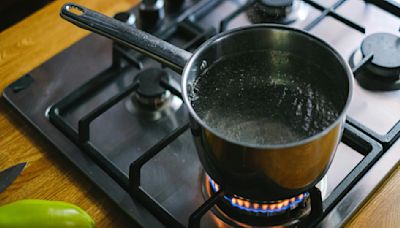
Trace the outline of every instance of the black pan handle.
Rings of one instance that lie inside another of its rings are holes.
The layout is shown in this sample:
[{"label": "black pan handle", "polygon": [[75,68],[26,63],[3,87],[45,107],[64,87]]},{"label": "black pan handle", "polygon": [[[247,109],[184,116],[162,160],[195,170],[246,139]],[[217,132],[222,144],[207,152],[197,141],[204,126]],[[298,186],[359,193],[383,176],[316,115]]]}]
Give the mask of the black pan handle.
[{"label": "black pan handle", "polygon": [[179,48],[167,42],[115,19],[107,16],[74,3],[67,3],[62,8],[60,14],[62,18],[82,28],[107,37],[134,49],[141,53],[153,58],[171,68],[181,74],[184,67],[192,55],[190,52]]}]

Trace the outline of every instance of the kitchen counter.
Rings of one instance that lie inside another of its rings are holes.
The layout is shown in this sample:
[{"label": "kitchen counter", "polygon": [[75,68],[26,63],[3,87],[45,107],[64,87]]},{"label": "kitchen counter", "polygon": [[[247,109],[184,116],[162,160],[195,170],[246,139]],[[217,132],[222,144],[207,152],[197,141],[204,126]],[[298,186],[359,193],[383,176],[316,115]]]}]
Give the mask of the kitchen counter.
[{"label": "kitchen counter", "polygon": [[[59,200],[66,201],[78,205],[88,212],[94,219],[99,227],[124,227],[135,226],[101,191],[78,171],[70,162],[59,156],[58,152],[14,111],[8,106],[4,100],[0,98],[0,170],[20,162],[27,161],[27,165],[22,173],[6,191],[0,194],[0,205],[8,203],[16,200],[29,198]],[[79,29],[60,18],[58,14],[63,3],[68,1],[59,0],[52,3],[10,28],[0,33],[0,91],[12,82],[88,34],[86,31]],[[397,189],[400,185],[400,168],[397,168],[349,223],[349,227],[400,227],[400,193]],[[137,0],[75,0],[75,2],[102,12],[108,15],[112,15],[119,11],[128,9],[138,2]]]}]

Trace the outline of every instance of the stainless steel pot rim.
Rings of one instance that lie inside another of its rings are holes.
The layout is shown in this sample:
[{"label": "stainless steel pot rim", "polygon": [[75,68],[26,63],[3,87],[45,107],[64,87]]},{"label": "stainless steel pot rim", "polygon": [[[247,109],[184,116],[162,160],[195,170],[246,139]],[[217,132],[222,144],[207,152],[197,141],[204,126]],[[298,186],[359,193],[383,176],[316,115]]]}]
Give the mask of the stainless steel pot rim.
[{"label": "stainless steel pot rim", "polygon": [[[353,88],[353,74],[351,69],[347,62],[342,57],[329,43],[306,31],[283,25],[267,24],[258,24],[238,28],[221,33],[211,38],[201,45],[195,52],[185,66],[183,70],[181,86],[184,101],[191,115],[201,126],[217,136],[231,143],[254,149],[284,149],[306,144],[317,139],[331,131],[339,122],[343,121],[352,98]],[[348,77],[348,96],[345,105],[337,119],[322,131],[318,133],[298,141],[284,144],[254,144],[231,140],[206,124],[197,114],[193,108],[189,99],[188,88],[188,76],[195,61],[199,59],[199,55],[213,43],[229,35],[240,33],[249,30],[254,30],[257,29],[277,29],[295,32],[303,35],[323,45],[333,54],[343,67],[346,72],[346,76]]]}]

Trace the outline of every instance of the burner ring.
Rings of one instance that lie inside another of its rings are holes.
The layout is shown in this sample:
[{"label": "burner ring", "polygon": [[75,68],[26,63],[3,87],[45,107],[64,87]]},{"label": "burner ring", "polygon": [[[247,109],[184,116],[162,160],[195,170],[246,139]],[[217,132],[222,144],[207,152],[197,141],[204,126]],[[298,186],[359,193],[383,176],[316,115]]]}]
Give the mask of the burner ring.
[{"label": "burner ring", "polygon": [[[301,223],[302,219],[311,213],[311,201],[310,194],[307,192],[292,198],[291,199],[267,202],[252,202],[235,195],[225,195],[221,201],[217,202],[216,206],[212,211],[221,220],[233,226],[266,226],[289,226]],[[205,197],[208,197],[218,191],[219,187],[206,173],[204,176],[205,190],[204,188]],[[244,210],[258,204],[258,210]],[[232,200],[234,198],[237,200]]]},{"label": "burner ring", "polygon": [[[386,77],[381,75],[380,72],[373,71],[373,66],[371,67],[372,63],[366,63],[367,65],[363,67],[358,73],[359,74],[354,75],[355,79],[362,88],[373,91],[393,91],[400,90],[400,78],[395,76],[391,77]],[[364,58],[360,48],[354,50],[350,56],[349,61],[349,65],[353,68],[361,62]]]},{"label": "burner ring", "polygon": [[398,80],[400,73],[400,37],[393,34],[387,33],[376,33],[366,37],[362,42],[360,50],[364,58],[369,55],[373,53],[373,58],[370,64],[366,65],[368,69],[377,76],[387,79]]},{"label": "burner ring", "polygon": [[[244,211],[246,211],[250,213],[261,214],[268,216],[272,216],[282,214],[290,210],[297,208],[304,201],[309,197],[309,193],[300,194],[300,195],[289,199],[277,201],[266,202],[252,201],[235,195],[231,196],[223,196],[232,206]],[[208,178],[210,182],[212,188],[215,193],[219,190],[219,187],[212,179]]]},{"label": "burner ring", "polygon": [[271,23],[286,24],[290,24],[298,20],[304,20],[308,13],[308,9],[307,5],[303,2],[299,0],[258,0],[248,9],[246,13],[249,19],[253,23]]},{"label": "burner ring", "polygon": [[260,0],[255,4],[259,4],[260,11],[261,10],[263,10],[265,14],[272,17],[273,18],[283,18],[289,15],[293,9],[294,1],[295,0]]},{"label": "burner ring", "polygon": [[[180,81],[177,80],[164,69],[155,67],[145,69],[139,72],[134,71],[136,75],[134,76],[133,83],[138,83],[138,87],[132,94],[129,99],[125,102],[125,106],[128,111],[134,115],[139,116],[145,120],[152,121],[156,121],[178,111],[183,104],[183,101],[178,97],[174,95],[167,89],[166,84],[175,87],[179,86]],[[126,83],[132,83],[131,79]]]},{"label": "burner ring", "polygon": [[171,93],[161,84],[164,82],[168,83],[170,79],[168,72],[163,69],[157,68],[148,68],[138,73],[133,82],[140,84],[139,85],[133,96],[134,101],[145,108],[153,109],[157,109],[161,107],[166,103],[167,103],[171,96]]}]

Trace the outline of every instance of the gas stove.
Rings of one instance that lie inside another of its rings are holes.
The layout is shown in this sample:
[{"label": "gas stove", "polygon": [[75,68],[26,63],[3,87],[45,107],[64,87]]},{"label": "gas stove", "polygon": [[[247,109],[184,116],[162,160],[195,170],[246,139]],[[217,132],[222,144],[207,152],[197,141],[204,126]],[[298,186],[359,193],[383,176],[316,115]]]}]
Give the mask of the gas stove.
[{"label": "gas stove", "polygon": [[213,35],[234,28],[255,23],[278,23],[306,30],[324,39],[339,51],[353,69],[355,77],[354,94],[347,116],[344,132],[333,162],[326,175],[318,185],[300,195],[275,201],[262,202],[227,193],[203,171],[189,130],[188,112],[182,101],[180,91],[180,76],[170,69],[130,49],[94,34],[83,39],[8,86],[3,93],[4,98],[69,160],[103,191],[131,218],[144,227],[213,227],[248,226],[265,227],[277,226],[312,227],[335,227],[345,224],[399,161],[400,111],[399,87],[400,65],[400,38],[398,33],[400,22],[400,2],[393,0],[330,0],[324,1],[302,0],[192,0],[168,1],[144,1],[130,11],[118,13],[115,18],[149,32],[182,48],[192,51]]}]

